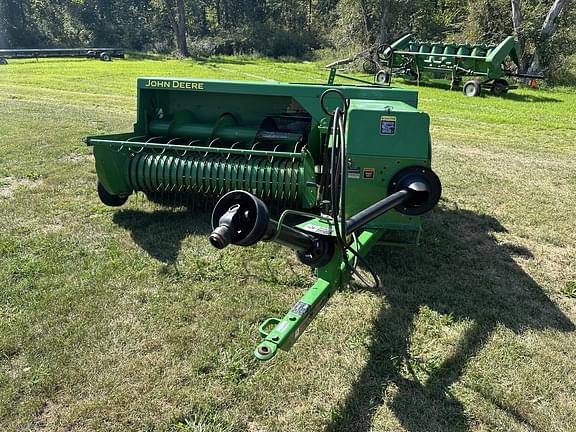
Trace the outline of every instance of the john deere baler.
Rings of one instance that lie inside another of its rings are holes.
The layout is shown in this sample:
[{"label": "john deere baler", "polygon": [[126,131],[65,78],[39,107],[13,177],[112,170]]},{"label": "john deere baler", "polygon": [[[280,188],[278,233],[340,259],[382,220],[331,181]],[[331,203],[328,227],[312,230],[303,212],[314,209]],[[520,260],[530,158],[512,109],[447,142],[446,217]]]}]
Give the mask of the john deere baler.
[{"label": "john deere baler", "polygon": [[[100,199],[106,204],[119,207],[135,192],[141,191],[151,196],[164,195],[190,201],[219,198],[212,215],[213,231],[209,239],[214,247],[223,248],[229,245],[249,246],[261,241],[275,241],[295,250],[301,262],[316,269],[318,280],[284,317],[268,319],[259,329],[264,340],[255,351],[256,358],[267,360],[274,356],[278,348],[289,349],[337,288],[347,283],[371,247],[385,235],[403,242],[417,242],[420,232],[420,216],[434,207],[440,196],[441,184],[431,169],[431,146],[428,115],[417,110],[417,95],[415,91],[372,86],[342,86],[149,78],[140,78],[138,82],[138,116],[132,133],[87,138],[86,142],[94,147]],[[270,205],[277,209],[278,220],[271,219]]]}]

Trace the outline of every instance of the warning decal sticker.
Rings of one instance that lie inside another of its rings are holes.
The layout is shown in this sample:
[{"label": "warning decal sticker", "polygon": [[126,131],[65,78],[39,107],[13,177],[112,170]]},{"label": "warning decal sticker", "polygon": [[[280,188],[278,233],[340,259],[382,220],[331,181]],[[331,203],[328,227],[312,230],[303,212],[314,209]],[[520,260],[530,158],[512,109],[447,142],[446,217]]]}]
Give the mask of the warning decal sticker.
[{"label": "warning decal sticker", "polygon": [[375,169],[373,168],[364,168],[363,171],[363,179],[367,179],[371,180],[375,178]]},{"label": "warning decal sticker", "polygon": [[382,116],[380,120],[380,134],[383,135],[394,135],[396,131],[396,117],[394,116]]},{"label": "warning decal sticker", "polygon": [[300,301],[293,305],[293,306],[290,311],[290,312],[301,316],[305,316],[308,312],[310,308],[310,305],[305,303],[301,301]]}]

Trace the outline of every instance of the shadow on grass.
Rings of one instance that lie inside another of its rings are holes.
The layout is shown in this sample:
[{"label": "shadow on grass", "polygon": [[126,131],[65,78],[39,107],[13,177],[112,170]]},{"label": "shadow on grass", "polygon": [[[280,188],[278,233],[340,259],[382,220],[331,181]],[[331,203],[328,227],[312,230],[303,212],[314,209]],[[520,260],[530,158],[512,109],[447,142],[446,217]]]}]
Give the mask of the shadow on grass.
[{"label": "shadow on grass", "polygon": [[[574,325],[546,295],[536,282],[513,261],[513,255],[531,256],[530,251],[498,244],[492,234],[506,231],[495,218],[467,211],[442,208],[435,211],[428,217],[424,242],[421,248],[406,252],[390,249],[375,251],[370,257],[370,261],[383,280],[383,288],[388,304],[380,313],[375,322],[375,330],[368,361],[334,420],[325,430],[366,432],[370,430],[373,416],[380,405],[386,404],[407,431],[467,431],[471,428],[461,402],[451,394],[451,386],[460,379],[469,361],[479,352],[498,326],[503,326],[517,333],[531,329],[535,330],[552,329],[565,332],[575,331]],[[460,340],[453,354],[437,367],[427,373],[428,379],[420,380],[410,368],[409,341],[415,318],[423,305],[441,314],[450,314],[455,321],[467,320],[473,323]],[[537,429],[512,407],[497,405],[526,426]],[[400,373],[408,368],[408,373]]]},{"label": "shadow on grass", "polygon": [[195,59],[196,63],[203,64],[213,64],[236,65],[244,65],[255,64],[258,62],[254,58],[248,57],[241,57],[243,56],[235,57],[229,57],[216,56],[212,57],[203,57],[205,58],[200,57]]},{"label": "shadow on grass", "polygon": [[209,225],[210,215],[199,211],[187,210],[168,209],[149,212],[134,210],[122,210],[114,214],[113,222],[129,231],[133,240],[152,257],[166,264],[175,264],[181,249],[182,241],[188,236],[194,234],[207,234],[211,231]]},{"label": "shadow on grass", "polygon": [[[515,93],[513,88],[509,92],[500,96],[493,96],[489,90],[483,90],[480,95],[480,97],[488,97],[501,98],[506,100],[531,103],[542,102],[560,103],[562,100],[552,97],[534,94],[538,90],[533,90],[532,94],[523,94]],[[449,92],[453,92],[455,96],[465,97],[462,93],[462,89],[461,85],[458,89],[452,90],[449,81],[422,79],[418,84],[416,81],[399,78],[400,83],[408,85],[440,89],[445,90]],[[466,83],[465,79],[462,83]]]},{"label": "shadow on grass", "polygon": [[516,93],[512,90],[501,97],[507,100],[522,102],[528,102],[532,103],[539,102],[544,102],[559,103],[563,101],[556,98],[545,96],[533,94],[520,94]]},{"label": "shadow on grass", "polygon": [[162,61],[176,58],[168,54],[152,53],[133,51],[126,51],[126,57],[123,59],[118,59],[121,60],[130,61],[151,60]]}]

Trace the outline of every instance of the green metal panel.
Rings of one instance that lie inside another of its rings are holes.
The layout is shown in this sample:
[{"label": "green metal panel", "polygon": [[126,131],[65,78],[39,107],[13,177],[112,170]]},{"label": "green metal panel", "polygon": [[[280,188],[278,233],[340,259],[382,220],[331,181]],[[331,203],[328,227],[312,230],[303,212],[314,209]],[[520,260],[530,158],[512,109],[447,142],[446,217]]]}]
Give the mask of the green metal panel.
[{"label": "green metal panel", "polygon": [[[348,151],[356,155],[414,158],[419,159],[428,158],[429,125],[430,123],[429,116],[402,102],[389,101],[384,104],[372,101],[359,101],[355,100],[350,102],[350,106],[347,116],[347,133]],[[393,126],[394,130],[387,131],[382,129],[387,125]],[[391,117],[388,123],[383,123],[386,117]]]},{"label": "green metal panel", "polygon": [[[401,169],[416,165],[430,167],[430,153],[429,116],[402,102],[390,102],[385,105],[371,101],[351,101],[347,117],[346,137],[347,145],[347,191],[346,218],[388,196],[389,180]],[[385,228],[420,231],[420,221],[418,217],[405,216],[395,211],[392,211],[370,223],[367,228]]]},{"label": "green metal panel", "polygon": [[[133,133],[87,138],[87,144],[93,145],[99,179],[108,192],[115,195],[128,195],[136,191],[216,196],[237,188],[249,191],[269,202],[284,203],[285,207],[315,209],[320,201],[317,170],[327,149],[328,117],[320,105],[320,96],[329,88],[337,89],[350,100],[347,118],[346,132],[351,163],[361,168],[374,168],[374,178],[370,180],[350,179],[350,212],[372,203],[386,195],[389,177],[405,166],[429,164],[429,121],[427,115],[416,111],[417,91],[367,86],[333,86],[260,82],[243,82],[157,78],[140,78],[138,82],[138,117]],[[418,227],[417,218],[406,218],[392,212],[386,219],[378,220],[374,226],[405,229]],[[381,117],[394,116],[397,126],[392,136],[380,133]],[[329,110],[342,103],[338,95],[330,95],[326,99]],[[279,130],[267,126],[266,119],[272,119],[274,124],[287,123],[286,129]],[[294,124],[306,124],[306,130],[292,128]],[[436,48],[439,57],[446,50]]]},{"label": "green metal panel", "polygon": [[[304,208],[313,208],[318,202],[315,168],[321,161],[323,141],[318,127],[327,116],[320,104],[320,95],[329,88],[338,88],[344,96],[353,100],[369,100],[382,104],[398,101],[414,108],[417,104],[417,92],[398,89],[367,86],[333,86],[268,82],[245,82],[141,77],[138,81],[138,114],[133,133],[86,138],[87,144],[93,145],[99,179],[108,192],[115,195],[128,195],[135,191],[217,194],[236,188],[249,190],[266,199],[285,201]],[[264,127],[266,118],[287,123],[286,130],[269,130]],[[338,95],[330,95],[325,99],[329,110],[342,103]],[[307,129],[292,130],[290,125],[299,122]]]}]

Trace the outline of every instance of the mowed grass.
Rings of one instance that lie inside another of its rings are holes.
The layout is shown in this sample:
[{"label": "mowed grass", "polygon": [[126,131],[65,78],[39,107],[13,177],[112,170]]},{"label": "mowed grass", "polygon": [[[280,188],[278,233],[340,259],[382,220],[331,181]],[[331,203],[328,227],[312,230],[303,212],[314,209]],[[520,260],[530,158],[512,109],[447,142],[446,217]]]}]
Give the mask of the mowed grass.
[{"label": "mowed grass", "polygon": [[424,232],[420,248],[380,248],[369,256],[384,286],[375,292],[356,284],[337,293],[289,353],[281,352],[273,362],[259,363],[252,358],[259,322],[270,316],[281,316],[314,280],[308,269],[298,264],[290,250],[271,244],[217,251],[208,244],[209,211],[167,211],[135,198],[119,211],[100,204],[95,191],[96,175],[90,150],[80,142],[84,135],[130,131],[135,118],[135,79],[139,76],[170,76],[227,79],[272,79],[302,82],[324,82],[327,75],[318,65],[255,59],[217,58],[209,61],[129,60],[109,63],[81,60],[14,61],[0,68],[0,430],[105,431],[571,431],[576,430],[576,162],[576,93],[568,90],[547,91],[519,90],[502,99],[489,96],[473,99],[438,88],[420,85],[420,108],[431,115],[435,169],[443,180],[444,192],[440,207],[424,218]]}]

